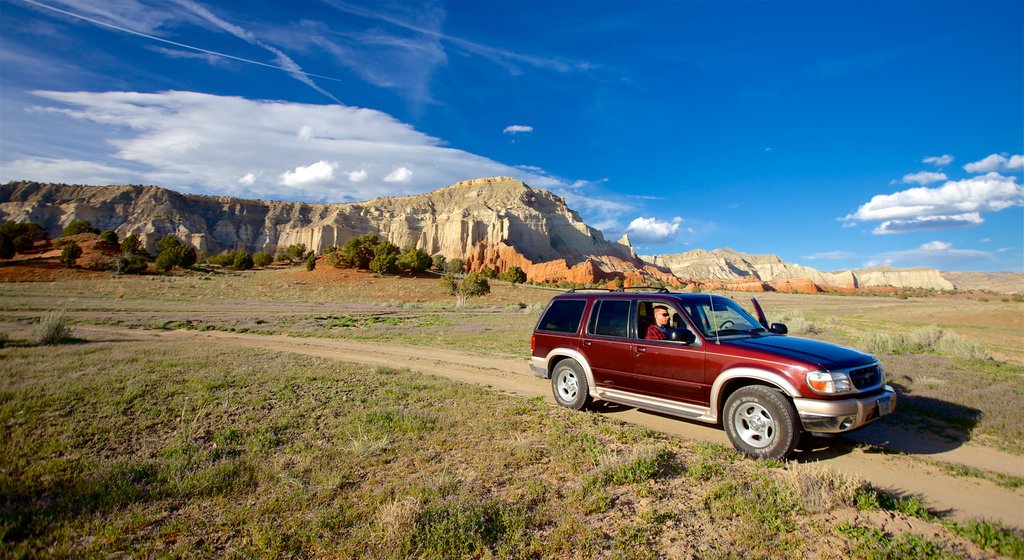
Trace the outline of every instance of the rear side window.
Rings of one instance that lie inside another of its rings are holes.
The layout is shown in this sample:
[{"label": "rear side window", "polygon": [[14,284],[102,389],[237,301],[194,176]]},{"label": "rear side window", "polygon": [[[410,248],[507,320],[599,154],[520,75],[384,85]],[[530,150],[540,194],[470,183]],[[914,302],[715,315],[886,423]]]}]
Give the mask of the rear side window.
[{"label": "rear side window", "polygon": [[599,302],[600,306],[593,312],[594,317],[591,323],[590,331],[596,335],[627,338],[630,313],[630,301],[603,300]]},{"label": "rear side window", "polygon": [[577,333],[586,304],[586,300],[555,300],[550,305],[538,325],[538,330],[559,332],[566,333]]}]

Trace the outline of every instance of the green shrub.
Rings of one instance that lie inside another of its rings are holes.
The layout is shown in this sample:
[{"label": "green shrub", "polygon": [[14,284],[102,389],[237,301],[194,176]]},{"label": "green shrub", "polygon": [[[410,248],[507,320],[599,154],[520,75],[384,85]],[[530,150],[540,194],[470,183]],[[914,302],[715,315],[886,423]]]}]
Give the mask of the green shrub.
[{"label": "green shrub", "polygon": [[66,314],[62,311],[53,311],[41,317],[34,330],[33,335],[34,342],[39,345],[50,345],[57,344],[71,336],[73,329],[69,326]]},{"label": "green shrub", "polygon": [[255,266],[260,267],[265,267],[269,265],[273,262],[273,257],[269,252],[265,251],[259,251],[253,254],[253,262]]},{"label": "green shrub", "polygon": [[489,294],[491,290],[486,276],[481,272],[473,272],[466,276],[461,283],[459,290],[466,298],[483,296]]},{"label": "green shrub", "polygon": [[305,266],[307,271],[314,271],[316,264],[316,254],[311,252],[306,259]]},{"label": "green shrub", "polygon": [[115,245],[119,245],[120,241],[115,231],[111,230],[105,230],[99,234],[99,239],[105,242]]},{"label": "green shrub", "polygon": [[354,268],[367,269],[375,256],[374,247],[380,243],[380,239],[377,235],[370,233],[347,240],[341,249],[343,261],[349,266]]},{"label": "green shrub", "polygon": [[433,262],[430,256],[423,250],[412,247],[407,247],[398,259],[397,264],[398,268],[402,270],[414,273],[421,273],[430,268]]},{"label": "green shrub", "polygon": [[0,259],[11,259],[15,254],[15,249],[12,241],[6,234],[0,234]]},{"label": "green shrub", "polygon": [[97,229],[93,228],[91,223],[86,220],[72,220],[64,229],[62,235],[63,237],[85,233],[93,233],[97,234],[101,232]]},{"label": "green shrub", "polygon": [[147,264],[144,258],[138,255],[131,254],[120,257],[117,262],[117,272],[121,274],[143,274],[146,270]]},{"label": "green shrub", "polygon": [[442,271],[446,269],[446,257],[441,254],[435,254],[432,258],[432,265],[433,269],[440,270]]},{"label": "green shrub", "polygon": [[295,244],[289,245],[285,253],[287,257],[290,261],[300,261],[306,259],[306,248],[305,244]]},{"label": "green shrub", "polygon": [[12,242],[15,252],[20,253],[25,253],[29,251],[33,248],[34,242],[30,236],[22,234],[16,237],[12,240]]},{"label": "green shrub", "polygon": [[236,255],[234,251],[224,251],[219,254],[209,257],[208,262],[215,265],[226,267],[234,266]]},{"label": "green shrub", "polygon": [[500,279],[504,280],[511,283],[523,283],[526,281],[527,277],[524,271],[518,266],[511,266],[500,275]]},{"label": "green shrub", "polygon": [[441,289],[444,294],[454,296],[459,293],[459,287],[457,281],[452,273],[446,273],[441,276],[440,281]]},{"label": "green shrub", "polygon": [[141,255],[145,254],[145,250],[139,237],[134,234],[129,234],[120,244],[120,248],[123,254],[128,255]]},{"label": "green shrub", "polygon": [[248,270],[252,269],[254,265],[253,260],[249,253],[243,249],[239,249],[236,253],[233,260],[232,265],[236,270]]},{"label": "green shrub", "polygon": [[397,265],[399,254],[399,248],[393,244],[387,241],[382,241],[373,247],[373,253],[374,255],[369,264],[369,269],[379,274],[383,274],[394,271]]},{"label": "green shrub", "polygon": [[455,274],[462,274],[465,270],[465,261],[459,258],[454,258],[447,262],[445,270],[450,273]]},{"label": "green shrub", "polygon": [[82,249],[74,242],[72,241],[64,244],[60,258],[60,262],[69,268],[74,267],[77,260],[82,254]]}]

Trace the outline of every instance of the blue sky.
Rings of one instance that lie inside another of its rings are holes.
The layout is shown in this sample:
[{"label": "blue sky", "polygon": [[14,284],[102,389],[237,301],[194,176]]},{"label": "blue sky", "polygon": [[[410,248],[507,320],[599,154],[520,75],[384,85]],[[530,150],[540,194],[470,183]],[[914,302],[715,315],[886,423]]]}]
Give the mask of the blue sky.
[{"label": "blue sky", "polygon": [[961,270],[1024,272],[1024,2],[494,2],[396,3],[329,0],[195,2],[191,0],[0,0],[0,178],[92,184],[150,183],[184,192],[312,202],[346,202],[420,193],[475,177],[509,175],[557,193],[610,240],[627,233],[638,253],[648,255],[727,247],[827,270],[883,265]]}]

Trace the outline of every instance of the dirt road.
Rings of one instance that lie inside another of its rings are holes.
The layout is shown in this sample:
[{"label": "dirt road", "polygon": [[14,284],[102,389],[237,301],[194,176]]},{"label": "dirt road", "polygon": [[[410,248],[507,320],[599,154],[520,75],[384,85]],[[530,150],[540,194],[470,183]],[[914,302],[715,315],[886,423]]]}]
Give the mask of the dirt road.
[{"label": "dirt road", "polygon": [[[950,475],[920,458],[1024,477],[1024,458],[973,444],[952,444],[939,438],[910,429],[869,428],[842,438],[816,441],[815,449],[797,453],[793,459],[802,462],[820,462],[842,472],[865,479],[875,487],[898,495],[920,497],[931,510],[946,512],[954,519],[963,520],[985,518],[1020,528],[1024,526],[1024,489],[1005,489],[985,479]],[[241,334],[212,331],[147,331],[81,325],[76,332],[90,341],[136,339],[202,340],[217,343],[305,354],[369,365],[409,369],[528,397],[541,396],[552,402],[549,382],[531,374],[525,360],[498,359],[447,349],[378,344],[341,340]],[[608,416],[688,439],[696,439],[729,444],[724,432],[717,428],[630,409],[610,407],[601,411]],[[864,442],[885,449],[881,452],[865,451]]]}]

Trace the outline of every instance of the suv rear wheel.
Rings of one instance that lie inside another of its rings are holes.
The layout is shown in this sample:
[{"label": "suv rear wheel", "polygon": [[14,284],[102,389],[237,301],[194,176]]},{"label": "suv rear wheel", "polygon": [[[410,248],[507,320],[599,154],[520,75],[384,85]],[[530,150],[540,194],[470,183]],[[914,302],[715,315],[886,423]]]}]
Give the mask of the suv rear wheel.
[{"label": "suv rear wheel", "polygon": [[559,405],[576,410],[582,410],[590,401],[588,384],[582,366],[574,360],[566,359],[559,362],[554,369],[551,377],[553,394],[556,401]]},{"label": "suv rear wheel", "polygon": [[741,388],[734,392],[726,402],[723,417],[723,423],[728,437],[736,449],[754,458],[771,459],[784,459],[793,451],[800,437],[800,431],[797,414],[791,403],[777,390],[764,386],[755,385]]}]

